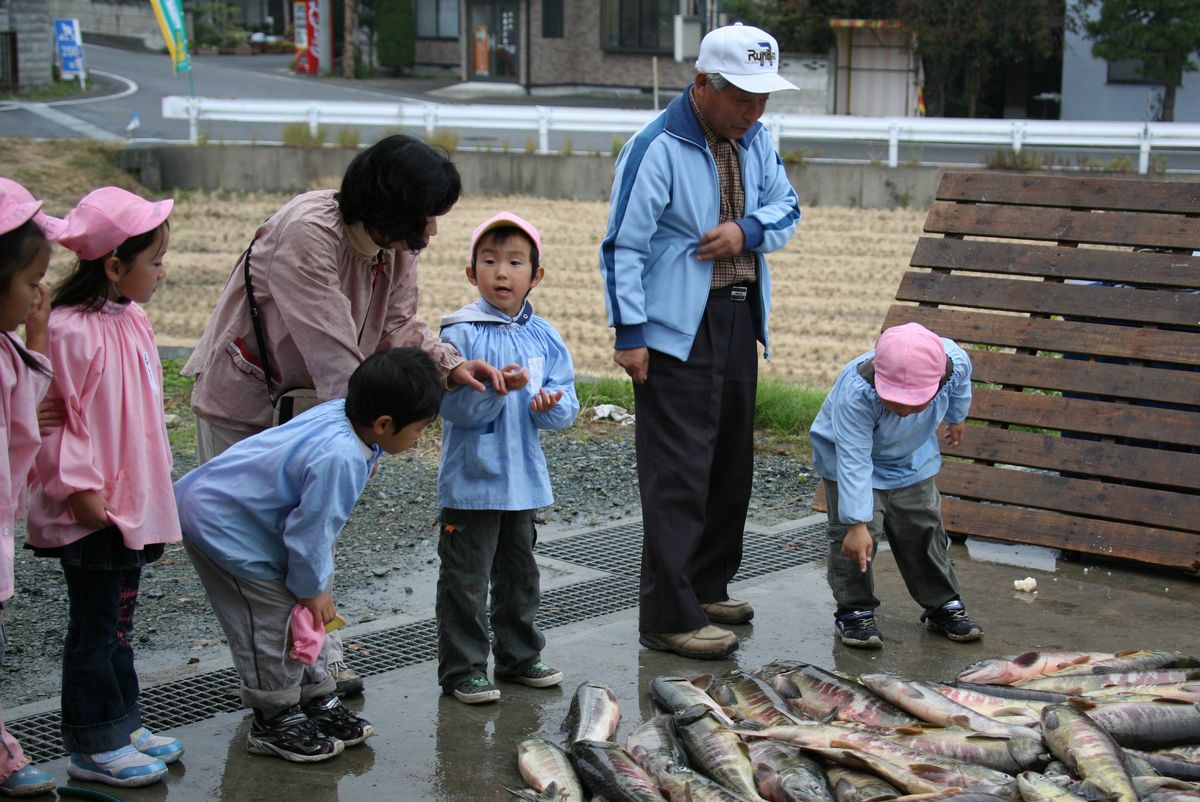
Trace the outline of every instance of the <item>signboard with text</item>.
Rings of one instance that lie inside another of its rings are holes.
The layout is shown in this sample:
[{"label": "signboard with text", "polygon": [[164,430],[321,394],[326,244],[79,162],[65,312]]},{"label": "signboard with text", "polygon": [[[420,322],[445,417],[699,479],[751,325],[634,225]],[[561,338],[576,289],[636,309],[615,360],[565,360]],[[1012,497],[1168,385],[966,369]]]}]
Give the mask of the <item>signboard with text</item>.
[{"label": "signboard with text", "polygon": [[318,73],[320,65],[319,43],[320,39],[320,22],[317,0],[295,0],[292,5],[293,9],[295,51],[294,62],[295,73],[314,75]]},{"label": "signboard with text", "polygon": [[63,79],[73,79],[78,78],[82,82],[86,74],[86,66],[83,48],[83,44],[78,20],[71,18],[55,18],[54,23],[54,34],[57,52],[60,64],[60,74]]}]

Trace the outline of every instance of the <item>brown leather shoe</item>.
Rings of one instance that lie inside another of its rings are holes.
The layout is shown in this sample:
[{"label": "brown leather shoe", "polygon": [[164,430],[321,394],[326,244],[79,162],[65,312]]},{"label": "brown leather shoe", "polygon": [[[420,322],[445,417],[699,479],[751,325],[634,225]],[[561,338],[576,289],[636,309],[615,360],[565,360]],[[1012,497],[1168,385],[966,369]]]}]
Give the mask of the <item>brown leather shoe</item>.
[{"label": "brown leather shoe", "polygon": [[640,633],[640,644],[652,649],[673,652],[685,657],[697,659],[721,659],[738,648],[738,638],[731,632],[711,625],[707,625],[699,629],[680,633]]},{"label": "brown leather shoe", "polygon": [[702,604],[702,608],[711,622],[719,624],[743,624],[749,622],[754,617],[754,610],[748,602],[730,598],[726,600]]}]

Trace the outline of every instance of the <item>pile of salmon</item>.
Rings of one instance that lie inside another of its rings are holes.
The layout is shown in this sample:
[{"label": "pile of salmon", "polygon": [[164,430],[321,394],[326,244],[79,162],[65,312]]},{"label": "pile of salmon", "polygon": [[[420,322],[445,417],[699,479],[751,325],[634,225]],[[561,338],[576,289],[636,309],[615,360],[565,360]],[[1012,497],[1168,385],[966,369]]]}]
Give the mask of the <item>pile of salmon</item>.
[{"label": "pile of salmon", "polygon": [[518,767],[528,789],[506,789],[515,797],[533,802],[576,802],[580,800],[655,802],[879,802],[886,800],[953,800],[957,802],[1200,802],[1200,660],[1176,652],[1130,651],[1117,653],[1041,652],[982,660],[962,670],[950,684],[910,680],[882,673],[850,678],[807,664],[778,660],[749,673],[738,670],[719,676],[655,678],[647,689],[660,713],[631,731],[623,744],[614,741],[621,715],[615,694],[604,685],[586,681],[576,691],[563,730],[566,747],[539,735],[518,744]]}]

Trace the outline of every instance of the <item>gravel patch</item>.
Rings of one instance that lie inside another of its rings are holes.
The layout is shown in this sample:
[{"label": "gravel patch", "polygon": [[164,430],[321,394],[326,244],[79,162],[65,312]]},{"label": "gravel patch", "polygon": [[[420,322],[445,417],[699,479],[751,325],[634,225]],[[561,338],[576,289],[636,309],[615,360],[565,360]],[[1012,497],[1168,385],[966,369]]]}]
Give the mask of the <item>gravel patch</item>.
[{"label": "gravel patch", "polygon": [[[383,460],[378,474],[369,483],[337,545],[334,601],[351,625],[398,615],[430,616],[428,595],[413,591],[436,582],[436,517],[437,435],[433,433],[417,449]],[[586,409],[575,426],[565,432],[545,432],[542,441],[549,463],[556,503],[539,514],[543,526],[582,528],[639,515],[633,428],[605,421],[592,422]],[[148,685],[190,664],[228,658],[223,635],[181,544],[169,545],[163,558],[144,570],[134,635],[139,672]],[[0,695],[6,710],[30,702],[58,697],[63,643],[66,630],[66,593],[58,560],[36,558],[20,547],[20,529],[16,559],[16,594],[4,607],[4,625],[10,644],[0,674]],[[809,466],[792,455],[796,448],[760,442],[749,519],[760,527],[807,514],[816,483]],[[175,474],[181,475],[196,464],[192,453],[176,453]]]}]

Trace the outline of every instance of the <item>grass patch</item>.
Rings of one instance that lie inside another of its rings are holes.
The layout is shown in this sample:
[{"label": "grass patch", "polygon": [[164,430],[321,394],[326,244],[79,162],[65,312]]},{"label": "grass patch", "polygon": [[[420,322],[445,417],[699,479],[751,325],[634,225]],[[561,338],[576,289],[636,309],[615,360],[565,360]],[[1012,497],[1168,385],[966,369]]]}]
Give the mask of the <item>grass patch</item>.
[{"label": "grass patch", "polygon": [[168,438],[173,450],[195,451],[196,436],[195,417],[190,407],[190,397],[194,383],[194,377],[179,375],[186,362],[186,358],[163,359],[163,388],[164,410],[167,414],[176,416],[178,421],[177,425],[168,428]]},{"label": "grass patch", "polygon": [[36,102],[74,97],[83,94],[84,90],[77,79],[69,80],[56,80],[46,85],[15,91],[0,92],[0,98],[8,100]]}]

